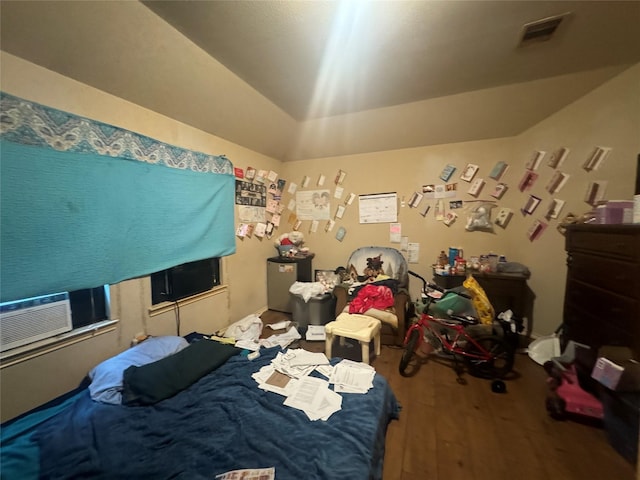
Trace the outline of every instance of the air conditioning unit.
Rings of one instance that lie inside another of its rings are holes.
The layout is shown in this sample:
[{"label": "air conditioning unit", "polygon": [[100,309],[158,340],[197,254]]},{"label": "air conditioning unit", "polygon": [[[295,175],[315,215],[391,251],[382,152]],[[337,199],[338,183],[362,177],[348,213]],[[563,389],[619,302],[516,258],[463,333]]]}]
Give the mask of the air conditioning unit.
[{"label": "air conditioning unit", "polygon": [[1,338],[0,351],[4,351],[66,332],[72,329],[71,311],[68,293],[65,292],[9,302],[0,304],[0,330]]}]

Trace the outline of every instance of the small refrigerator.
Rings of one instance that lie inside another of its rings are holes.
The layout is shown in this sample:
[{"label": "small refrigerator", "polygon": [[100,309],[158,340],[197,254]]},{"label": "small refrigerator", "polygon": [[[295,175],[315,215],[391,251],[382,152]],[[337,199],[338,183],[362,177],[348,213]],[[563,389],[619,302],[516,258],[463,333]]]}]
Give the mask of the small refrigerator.
[{"label": "small refrigerator", "polygon": [[293,307],[289,291],[291,285],[297,281],[302,282],[312,282],[312,261],[313,255],[299,258],[282,257],[278,256],[267,259],[267,293],[268,309],[289,313],[292,313]]}]

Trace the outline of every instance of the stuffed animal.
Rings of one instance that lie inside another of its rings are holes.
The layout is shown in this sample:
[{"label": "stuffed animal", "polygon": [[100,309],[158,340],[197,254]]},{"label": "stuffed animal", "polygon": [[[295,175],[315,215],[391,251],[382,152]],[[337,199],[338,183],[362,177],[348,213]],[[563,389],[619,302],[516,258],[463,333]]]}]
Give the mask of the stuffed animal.
[{"label": "stuffed animal", "polygon": [[[308,248],[302,246],[304,243],[304,234],[298,231],[291,231],[293,232],[284,233],[277,238],[274,242],[276,247],[280,251],[281,255],[294,256],[301,252],[306,254],[309,250]],[[290,247],[283,253],[281,248],[286,246]]]},{"label": "stuffed animal", "polygon": [[363,274],[359,275],[355,266],[351,264],[349,270],[349,275],[354,282],[372,282],[376,280],[379,275],[383,275],[384,273],[382,265],[384,263],[381,259],[381,254],[376,257],[371,257],[366,259],[366,266],[363,270]]},{"label": "stuffed animal", "polygon": [[289,245],[293,245],[299,248],[304,242],[304,233],[297,231],[291,231],[293,232],[284,233],[277,238],[275,242],[276,246]]}]

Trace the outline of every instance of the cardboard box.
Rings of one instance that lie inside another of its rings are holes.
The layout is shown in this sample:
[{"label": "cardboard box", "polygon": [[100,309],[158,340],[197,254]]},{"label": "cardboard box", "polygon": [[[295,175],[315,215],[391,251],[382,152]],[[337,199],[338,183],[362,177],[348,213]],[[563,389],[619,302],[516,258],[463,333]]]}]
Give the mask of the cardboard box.
[{"label": "cardboard box", "polygon": [[630,348],[613,346],[602,346],[598,352],[598,358],[594,366],[591,376],[600,383],[611,390],[618,391],[640,391],[640,363],[636,361]]},{"label": "cardboard box", "polygon": [[633,201],[613,200],[609,200],[606,204],[598,206],[595,211],[596,213],[596,223],[601,224],[613,224],[632,223],[633,219]]}]

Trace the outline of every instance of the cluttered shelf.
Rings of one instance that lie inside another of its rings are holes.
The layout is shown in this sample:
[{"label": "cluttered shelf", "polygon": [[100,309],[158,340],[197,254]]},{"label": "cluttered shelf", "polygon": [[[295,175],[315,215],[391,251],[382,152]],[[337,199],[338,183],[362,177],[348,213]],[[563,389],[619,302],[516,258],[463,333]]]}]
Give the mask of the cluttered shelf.
[{"label": "cluttered shelf", "polygon": [[484,290],[496,312],[511,310],[517,318],[523,319],[527,333],[531,332],[533,323],[533,304],[535,297],[527,282],[530,277],[529,272],[493,272],[473,270],[468,270],[464,273],[440,274],[434,270],[433,279],[438,286],[447,289],[461,286],[468,275],[472,275]]}]

